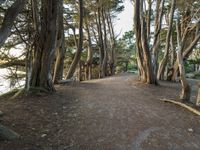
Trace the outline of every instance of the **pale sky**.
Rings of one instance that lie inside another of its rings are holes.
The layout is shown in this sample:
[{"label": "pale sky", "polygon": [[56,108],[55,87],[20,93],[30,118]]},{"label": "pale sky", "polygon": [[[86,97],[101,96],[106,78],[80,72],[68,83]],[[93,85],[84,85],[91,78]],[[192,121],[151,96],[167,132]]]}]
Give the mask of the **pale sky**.
[{"label": "pale sky", "polygon": [[[131,2],[129,1],[131,0],[125,0],[124,5],[125,7],[123,12],[118,15],[118,18],[120,19],[116,20],[115,25],[115,29],[116,35],[120,34],[120,38],[122,36],[124,32],[129,31],[133,29],[133,6]],[[120,33],[121,31],[121,35]]]}]

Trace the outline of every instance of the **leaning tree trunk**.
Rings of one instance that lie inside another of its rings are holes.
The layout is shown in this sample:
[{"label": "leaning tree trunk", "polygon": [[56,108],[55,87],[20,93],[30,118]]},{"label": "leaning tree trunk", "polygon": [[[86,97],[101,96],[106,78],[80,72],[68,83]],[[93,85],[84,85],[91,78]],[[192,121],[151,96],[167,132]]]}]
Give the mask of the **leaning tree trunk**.
[{"label": "leaning tree trunk", "polygon": [[[192,40],[187,48],[186,46],[186,48],[183,52],[183,59],[186,60],[190,55],[197,44],[200,38],[200,32],[199,34],[200,28],[200,26],[198,22],[195,26],[196,26],[196,30],[195,39],[194,37],[193,42]],[[176,81],[177,76],[178,72],[178,64],[177,59],[175,63],[174,62],[173,70],[173,74],[171,80],[172,81]]]},{"label": "leaning tree trunk", "polygon": [[180,75],[181,86],[182,86],[181,92],[180,99],[184,101],[189,101],[190,99],[191,90],[185,75],[185,71],[183,59],[183,54],[182,56],[184,46],[183,46],[184,44],[183,43],[186,36],[187,35],[185,31],[185,35],[184,33],[182,38],[181,36],[181,32],[180,29],[179,20],[177,20],[176,27],[177,31],[177,35],[178,51],[177,57],[179,69]]},{"label": "leaning tree trunk", "polygon": [[174,13],[176,2],[176,0],[172,0],[172,1],[169,17],[169,27],[167,33],[165,50],[163,58],[160,63],[157,76],[157,79],[161,80],[162,79],[163,81],[164,77],[164,74],[168,60],[169,56],[168,56],[169,54],[170,40],[172,32],[173,19]]},{"label": "leaning tree trunk", "polygon": [[57,84],[59,80],[62,80],[63,74],[64,65],[65,51],[65,41],[64,37],[65,37],[64,33],[63,18],[63,0],[60,0],[59,9],[59,15],[58,20],[59,24],[58,29],[57,41],[56,50],[56,60],[54,70],[53,82]]},{"label": "leaning tree trunk", "polygon": [[52,65],[55,55],[56,44],[57,38],[57,21],[59,5],[59,1],[49,0],[42,0],[41,7],[41,14],[40,23],[41,21],[40,27],[41,29],[38,34],[36,34],[34,45],[34,52],[32,70],[31,74],[30,87],[39,87],[51,92],[55,91],[54,85],[53,84],[52,77],[51,73]]},{"label": "leaning tree trunk", "polygon": [[5,42],[9,35],[10,35],[12,27],[13,27],[14,21],[20,12],[24,7],[24,6],[27,1],[28,0],[16,0],[12,5],[10,8],[8,8],[5,14],[4,19],[2,25],[0,29],[0,49]]},{"label": "leaning tree trunk", "polygon": [[67,73],[66,79],[70,79],[73,75],[80,60],[82,50],[83,44],[83,0],[79,0],[79,39],[78,48],[72,63],[70,66],[70,67]]},{"label": "leaning tree trunk", "polygon": [[[153,71],[155,76],[157,75],[158,67],[158,51],[160,43],[160,33],[162,25],[163,12],[164,4],[165,0],[157,0],[156,5],[156,16],[154,21],[155,29],[153,43],[153,45],[151,49],[152,55]],[[156,81],[157,83],[157,80]]]}]

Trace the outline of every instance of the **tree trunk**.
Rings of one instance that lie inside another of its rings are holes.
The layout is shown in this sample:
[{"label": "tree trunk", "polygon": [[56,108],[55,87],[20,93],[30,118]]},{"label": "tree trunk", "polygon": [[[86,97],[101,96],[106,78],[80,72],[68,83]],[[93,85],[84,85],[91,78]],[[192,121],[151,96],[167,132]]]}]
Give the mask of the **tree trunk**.
[{"label": "tree trunk", "polygon": [[182,88],[181,92],[180,99],[184,101],[189,101],[190,99],[191,90],[189,85],[186,79],[185,75],[185,71],[183,59],[183,54],[182,56],[184,46],[183,46],[184,44],[183,43],[186,36],[186,34],[183,34],[183,37],[181,37],[180,27],[179,24],[179,20],[177,20],[176,27],[177,31],[177,35],[178,51],[177,57],[179,69],[180,75],[181,84]]},{"label": "tree trunk", "polygon": [[143,0],[141,0],[140,10],[140,14],[141,28],[141,44],[143,52],[143,58],[145,59],[143,59],[145,67],[146,77],[146,83],[151,84],[156,84],[156,76],[155,76],[153,71],[152,60],[149,47],[147,36],[147,25],[144,18],[143,7]]},{"label": "tree trunk", "polygon": [[97,0],[98,8],[97,13],[97,17],[96,15],[97,20],[96,23],[97,21],[98,36],[98,40],[99,52],[100,56],[99,61],[99,78],[102,78],[102,74],[105,74],[101,71],[103,71],[102,69],[104,57],[105,57],[104,43],[103,39],[102,26],[102,20],[101,22],[102,18],[101,12],[102,6],[102,1]]},{"label": "tree trunk", "polygon": [[71,64],[67,74],[66,79],[70,79],[73,75],[80,60],[82,50],[83,44],[83,0],[79,0],[79,39],[78,48],[74,58],[72,64]]},{"label": "tree trunk", "polygon": [[34,51],[32,68],[30,84],[30,87],[37,87],[42,88],[50,92],[56,91],[53,84],[51,72],[52,64],[53,61],[55,56],[56,43],[57,39],[57,21],[59,5],[59,1],[49,0],[42,0],[41,7],[41,17],[40,22],[41,22],[40,26],[41,30],[36,35],[34,45]]},{"label": "tree trunk", "polygon": [[[199,27],[200,25],[197,24],[197,28],[198,32],[196,34],[194,39],[192,40],[194,41],[191,41],[189,46],[187,47],[186,48],[183,52],[183,59],[186,60],[190,55],[197,44],[200,38]],[[172,81],[176,81],[178,72],[178,60],[176,60],[175,64],[174,62],[173,70],[173,74],[171,80]]]},{"label": "tree trunk", "polygon": [[139,71],[139,75],[140,79],[142,82],[146,82],[146,75],[144,65],[142,59],[143,61],[143,56],[142,49],[140,41],[141,37],[141,30],[140,15],[140,0],[136,0],[134,7],[134,26],[136,38],[136,47],[137,63]]},{"label": "tree trunk", "polygon": [[[154,38],[153,45],[151,49],[152,55],[153,71],[155,76],[157,75],[158,67],[158,50],[160,43],[160,37],[159,39],[162,24],[163,12],[164,4],[165,0],[157,0],[156,5],[156,15],[154,23],[155,25],[155,29]],[[157,83],[157,78],[156,81]]]},{"label": "tree trunk", "polygon": [[58,20],[59,24],[58,29],[57,41],[56,50],[56,59],[54,71],[53,82],[57,84],[59,80],[62,80],[63,74],[64,65],[65,51],[65,41],[64,37],[65,37],[64,33],[63,18],[63,0],[60,0],[59,9],[59,15]]},{"label": "tree trunk", "polygon": [[163,58],[160,63],[157,76],[157,79],[161,80],[161,79],[163,80],[164,78],[164,74],[168,60],[169,54],[170,40],[172,32],[173,19],[174,13],[176,2],[176,0],[172,0],[172,1],[169,17],[169,25],[167,33],[166,41],[165,52]]},{"label": "tree trunk", "polygon": [[91,36],[88,23],[88,20],[86,20],[85,25],[86,25],[86,29],[88,40],[88,48],[87,55],[86,70],[86,79],[88,80],[92,79],[92,62],[93,60],[92,49]]},{"label": "tree trunk", "polygon": [[147,21],[147,37],[149,43],[150,40],[151,26],[151,20],[152,6],[152,1],[150,0],[148,0],[148,4],[147,17],[146,16],[147,20],[146,23]]},{"label": "tree trunk", "polygon": [[16,0],[12,5],[10,8],[8,8],[5,14],[4,19],[2,25],[0,29],[0,49],[5,42],[9,35],[10,35],[12,27],[13,27],[14,22],[16,18],[20,12],[24,7],[24,6],[27,1],[28,0]]},{"label": "tree trunk", "polygon": [[107,36],[106,21],[105,15],[105,11],[102,7],[101,12],[102,17],[103,29],[103,36],[104,34],[103,42],[104,56],[103,61],[101,67],[101,78],[104,78],[107,74],[107,62],[108,58],[107,43]]},{"label": "tree trunk", "polygon": [[113,23],[111,19],[110,12],[108,12],[107,18],[107,22],[108,24],[110,37],[111,39],[110,38],[111,43],[111,47],[110,62],[110,69],[111,75],[114,75],[115,73],[115,53],[116,41],[114,32]]},{"label": "tree trunk", "polygon": [[[151,50],[154,48],[150,49],[149,46],[150,45],[147,33],[148,29],[149,30],[147,26],[147,19],[144,18],[146,17],[143,11],[144,0],[136,0],[135,3],[135,13],[134,20],[136,39],[136,46],[137,58],[137,62],[139,70],[140,78],[142,81],[142,82],[150,84],[157,84],[156,76],[154,72],[154,67],[155,61],[153,64],[152,61]],[[155,60],[153,57],[153,61]],[[159,28],[159,25],[158,26]]]},{"label": "tree trunk", "polygon": [[196,106],[200,106],[200,82],[198,85],[198,93],[196,102]]}]

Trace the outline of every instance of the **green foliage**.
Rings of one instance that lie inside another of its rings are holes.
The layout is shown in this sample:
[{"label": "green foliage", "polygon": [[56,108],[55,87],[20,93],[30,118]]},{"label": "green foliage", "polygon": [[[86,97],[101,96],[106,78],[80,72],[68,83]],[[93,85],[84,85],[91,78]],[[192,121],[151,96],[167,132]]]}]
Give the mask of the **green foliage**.
[{"label": "green foliage", "polygon": [[200,80],[200,73],[198,72],[196,73],[195,74],[194,79]]},{"label": "green foliage", "polygon": [[129,32],[125,32],[123,36],[117,42],[117,50],[116,48],[117,54],[117,71],[119,72],[131,70],[134,70],[136,65],[136,59],[135,46],[135,42],[134,35],[133,31],[127,31]]}]

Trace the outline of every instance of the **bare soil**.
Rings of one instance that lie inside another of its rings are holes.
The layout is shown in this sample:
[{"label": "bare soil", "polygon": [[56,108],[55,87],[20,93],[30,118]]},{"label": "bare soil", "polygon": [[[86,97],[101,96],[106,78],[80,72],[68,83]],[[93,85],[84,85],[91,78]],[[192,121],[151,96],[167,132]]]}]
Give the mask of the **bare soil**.
[{"label": "bare soil", "polygon": [[[20,140],[10,141],[0,141],[0,150],[200,150],[200,117],[193,114],[178,106],[160,101],[161,98],[177,99],[180,91],[180,86],[178,83],[160,82],[160,86],[146,85],[142,84],[137,81],[137,77],[129,74],[124,74],[117,76],[111,77],[99,80],[94,80],[62,86],[57,86],[57,92],[51,95],[43,94],[39,94],[11,100],[6,99],[0,100],[0,110],[5,113],[1,123],[9,127],[21,135]],[[193,89],[192,101],[196,99],[196,91]],[[190,81],[195,90],[197,85],[196,81]]]}]

